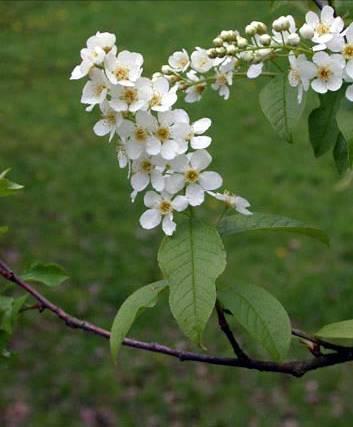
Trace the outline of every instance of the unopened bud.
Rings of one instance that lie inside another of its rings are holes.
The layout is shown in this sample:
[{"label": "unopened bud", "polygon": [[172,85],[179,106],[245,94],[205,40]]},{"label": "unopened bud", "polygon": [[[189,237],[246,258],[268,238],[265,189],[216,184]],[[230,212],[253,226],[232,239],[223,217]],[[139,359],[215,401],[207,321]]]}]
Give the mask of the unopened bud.
[{"label": "unopened bud", "polygon": [[289,34],[287,40],[287,44],[291,46],[298,46],[300,42],[300,38],[298,34],[296,33],[291,33],[293,34]]},{"label": "unopened bud", "polygon": [[226,49],[223,47],[220,47],[216,48],[217,57],[221,58],[225,56],[226,52]]},{"label": "unopened bud", "polygon": [[237,48],[233,45],[228,45],[226,48],[226,54],[232,56],[236,54],[237,50]]},{"label": "unopened bud", "polygon": [[248,25],[245,28],[245,33],[250,36],[254,36],[256,34],[257,30],[256,29],[256,25],[255,27],[252,23]]},{"label": "unopened bud", "polygon": [[314,35],[314,31],[311,26],[307,25],[309,24],[305,24],[300,28],[299,32],[301,36],[305,39],[312,39],[312,38]]},{"label": "unopened bud", "polygon": [[216,37],[213,41],[213,45],[216,47],[221,47],[223,44],[223,39],[220,37]]},{"label": "unopened bud", "polygon": [[265,24],[262,22],[257,21],[253,21],[250,25],[253,25],[256,29],[256,33],[260,35],[263,34],[265,34],[267,32],[267,28]]},{"label": "unopened bud", "polygon": [[247,47],[248,43],[247,39],[242,37],[237,37],[237,41],[238,47],[242,49]]},{"label": "unopened bud", "polygon": [[172,71],[171,67],[167,65],[163,65],[161,68],[162,73],[166,75],[171,74],[172,72]]},{"label": "unopened bud", "polygon": [[212,59],[217,58],[217,52],[216,48],[211,48],[207,50],[207,53],[209,57],[210,58]]},{"label": "unopened bud", "polygon": [[264,34],[259,37],[259,39],[260,43],[264,46],[269,46],[271,43],[271,36],[268,34]]},{"label": "unopened bud", "polygon": [[222,31],[221,32],[219,36],[221,39],[226,40],[228,36],[228,31],[224,30]]},{"label": "unopened bud", "polygon": [[241,59],[245,61],[247,63],[249,63],[253,61],[254,59],[254,54],[250,51],[244,51],[246,52],[242,52],[240,56],[241,56]]}]

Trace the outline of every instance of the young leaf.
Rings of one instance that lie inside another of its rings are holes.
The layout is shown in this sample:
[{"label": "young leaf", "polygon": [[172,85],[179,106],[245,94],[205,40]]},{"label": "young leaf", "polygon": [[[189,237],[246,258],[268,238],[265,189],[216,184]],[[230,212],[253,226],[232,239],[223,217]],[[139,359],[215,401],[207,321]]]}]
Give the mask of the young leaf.
[{"label": "young leaf", "polygon": [[346,170],[350,168],[352,163],[351,155],[352,156],[351,150],[349,145],[344,137],[340,131],[333,151],[333,155],[338,173],[343,174]]},{"label": "young leaf", "polygon": [[290,143],[293,143],[293,131],[304,109],[305,103],[298,103],[297,96],[297,91],[289,85],[287,75],[279,75],[270,81],[260,92],[260,105],[264,114],[278,135],[283,139]]},{"label": "young leaf", "polygon": [[44,284],[49,287],[56,287],[69,278],[69,277],[65,271],[62,267],[56,264],[52,263],[47,264],[43,264],[36,262],[31,265],[28,271],[25,272],[22,276],[23,280],[28,281],[33,281],[38,282]]},{"label": "young leaf", "polygon": [[167,281],[158,281],[143,287],[137,290],[126,299],[119,309],[114,319],[111,330],[110,344],[113,360],[115,361],[123,340],[126,336],[136,318],[143,309],[147,308],[151,308],[155,306],[157,302],[159,294],[167,287]]},{"label": "young leaf", "polygon": [[202,346],[202,334],[215,305],[216,297],[216,290],[215,281],[225,268],[226,262],[225,252],[222,241],[216,229],[190,217],[190,219],[179,225],[176,234],[163,240],[158,253],[158,260],[161,269],[169,283],[169,302],[172,313],[184,334],[198,345]]},{"label": "young leaf", "polygon": [[285,358],[289,349],[291,338],[291,327],[289,318],[287,312],[279,302],[269,292],[262,288],[252,285],[246,285],[238,283],[234,286],[228,286],[223,288],[218,291],[218,297],[226,309],[230,310],[237,322],[241,324],[253,338],[261,344],[274,359],[281,360]]},{"label": "young leaf", "polygon": [[6,176],[10,169],[7,169],[0,174],[0,197],[9,196],[14,194],[19,190],[23,188],[23,186],[13,182],[7,179]]},{"label": "young leaf", "polygon": [[28,297],[28,295],[23,295],[22,297],[16,298],[8,297],[4,296],[0,296],[0,329],[8,334],[11,334],[16,323],[18,314],[23,305]]},{"label": "young leaf", "polygon": [[309,125],[309,134],[310,140],[315,156],[318,157],[324,154],[333,147],[337,140],[339,132],[336,121],[336,113],[338,109],[342,95],[342,91],[337,91],[335,92],[329,92],[323,95],[320,95],[320,106],[311,112],[308,123]]},{"label": "young leaf", "polygon": [[316,336],[325,340],[330,341],[339,342],[343,344],[353,345],[353,320],[347,320],[345,321],[337,322],[326,325],[318,331],[315,335]]},{"label": "young leaf", "polygon": [[324,232],[319,229],[310,226],[296,220],[276,215],[255,213],[251,216],[237,215],[233,215],[225,217],[218,226],[218,229],[221,235],[228,235],[257,230],[266,231],[285,231],[303,234],[316,239],[328,245],[329,245],[329,238]]}]

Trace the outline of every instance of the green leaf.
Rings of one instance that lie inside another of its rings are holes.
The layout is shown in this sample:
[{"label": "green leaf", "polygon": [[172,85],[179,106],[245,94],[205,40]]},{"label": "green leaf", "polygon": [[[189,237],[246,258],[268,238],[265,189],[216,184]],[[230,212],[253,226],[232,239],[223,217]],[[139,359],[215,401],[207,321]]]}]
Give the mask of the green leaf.
[{"label": "green leaf", "polygon": [[29,295],[25,295],[18,298],[7,297],[5,296],[0,296],[0,329],[8,334],[11,334],[15,326],[19,312]]},{"label": "green leaf", "polygon": [[297,98],[297,90],[291,87],[288,82],[287,76],[281,74],[270,81],[260,92],[260,105],[264,114],[278,135],[283,139],[290,143],[293,143],[293,131],[304,109],[305,104],[304,101],[299,104]]},{"label": "green leaf", "polygon": [[320,106],[312,111],[309,117],[308,123],[309,125],[309,134],[310,140],[315,156],[319,157],[331,149],[336,143],[339,131],[336,121],[336,113],[339,107],[340,101],[343,95],[342,91],[338,91],[334,92],[330,92],[319,96],[320,100]]},{"label": "green leaf", "polygon": [[171,237],[167,237],[163,240],[158,253],[158,259],[160,267],[168,281],[170,290],[169,297],[169,302],[172,313],[184,334],[198,345],[202,346],[202,334],[215,305],[216,297],[216,287],[215,282],[218,276],[224,271],[226,264],[226,258],[223,243],[216,229],[191,217],[179,225],[175,234]]},{"label": "green leaf", "polygon": [[65,271],[62,267],[56,264],[52,263],[47,264],[43,264],[36,262],[31,265],[28,271],[25,272],[22,276],[23,280],[28,281],[33,281],[38,282],[44,284],[49,287],[56,287],[69,278],[69,277]]},{"label": "green leaf", "polygon": [[351,152],[350,147],[343,135],[340,131],[333,151],[333,155],[338,173],[342,174],[351,167],[352,160],[351,159]]},{"label": "green leaf", "polygon": [[238,283],[234,286],[228,286],[219,290],[218,295],[221,302],[226,309],[230,310],[237,322],[242,325],[252,337],[260,343],[274,359],[281,360],[285,358],[289,349],[291,338],[291,327],[289,318],[287,313],[279,301],[263,288],[252,285],[247,285]]},{"label": "green leaf", "polygon": [[19,190],[23,189],[23,186],[13,182],[7,179],[6,176],[10,169],[6,170],[0,174],[0,197],[9,196],[15,194]]},{"label": "green leaf", "polygon": [[[341,161],[340,165],[341,167],[339,171],[341,173],[347,169],[352,168],[353,148],[353,108],[352,103],[345,98],[343,98],[340,103],[337,113],[336,117],[337,125],[342,135],[339,140],[341,140],[340,145],[337,149],[341,155],[340,157]],[[336,160],[336,158],[335,151],[334,156]],[[336,161],[336,165],[338,166]]]},{"label": "green leaf", "polygon": [[155,306],[157,302],[159,294],[167,287],[167,281],[158,281],[140,288],[128,297],[120,307],[114,319],[111,330],[110,344],[113,360],[115,361],[119,350],[124,339],[128,333],[133,323],[142,310],[147,308],[151,308]]},{"label": "green leaf", "polygon": [[319,330],[315,335],[316,337],[342,344],[342,345],[346,344],[350,346],[353,344],[353,320],[347,320],[345,321],[337,322],[326,325]]},{"label": "green leaf", "polygon": [[329,237],[321,230],[308,225],[296,220],[276,215],[255,213],[251,216],[237,215],[227,216],[222,220],[218,226],[218,229],[221,235],[228,235],[251,231],[283,231],[299,233],[311,237],[329,245]]}]

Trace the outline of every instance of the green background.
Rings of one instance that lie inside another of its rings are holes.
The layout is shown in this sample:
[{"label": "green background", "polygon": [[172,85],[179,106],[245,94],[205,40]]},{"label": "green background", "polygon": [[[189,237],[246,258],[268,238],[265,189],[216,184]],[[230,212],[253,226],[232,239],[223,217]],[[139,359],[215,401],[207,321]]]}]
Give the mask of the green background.
[{"label": "green background", "polygon": [[[136,288],[161,277],[155,259],[162,232],[145,232],[138,227],[138,218],[142,211],[141,201],[130,204],[126,171],[118,168],[113,147],[91,132],[99,113],[86,113],[79,101],[83,82],[69,81],[70,72],[79,61],[79,52],[88,37],[98,30],[117,33],[119,48],[144,53],[146,76],[158,70],[172,52],[184,47],[190,51],[196,46],[209,47],[211,39],[222,29],[241,28],[252,19],[268,22],[274,17],[268,1],[190,1],[0,2],[0,168],[12,167],[11,178],[27,187],[21,195],[1,202],[1,223],[10,225],[10,233],[1,241],[1,256],[20,273],[34,260],[60,263],[72,278],[57,290],[42,289],[49,297],[73,313],[109,329],[118,306]],[[123,348],[116,368],[111,363],[107,341],[69,329],[48,313],[25,312],[11,343],[12,359],[0,364],[0,425],[5,427],[118,426],[200,426],[205,427],[256,426],[351,426],[353,414],[351,392],[353,373],[349,364],[312,373],[300,379],[176,361],[167,357]],[[207,91],[202,102],[186,106],[192,118],[212,116],[214,168],[222,173],[227,188],[249,199],[255,211],[287,215],[313,224],[330,233],[332,243],[329,249],[305,237],[287,234],[246,234],[227,238],[228,269],[221,279],[226,282],[250,282],[268,289],[285,305],[295,326],[313,332],[325,323],[351,318],[353,313],[353,263],[352,190],[337,191],[338,178],[330,154],[314,160],[305,125],[299,128],[293,146],[279,141],[260,111],[257,94],[263,82],[235,80],[230,101],[226,102],[211,90]],[[179,333],[163,299],[157,307],[141,316],[131,332],[132,337],[161,342],[182,348],[193,348]],[[210,352],[231,355],[229,349],[212,316],[205,341]],[[234,325],[244,344],[258,357],[266,357],[238,327]],[[307,351],[297,342],[293,342],[291,356],[305,357]],[[208,205],[216,218],[220,206],[209,200]],[[288,11],[285,7],[274,12],[277,16]],[[302,22],[304,13],[292,8]]]}]

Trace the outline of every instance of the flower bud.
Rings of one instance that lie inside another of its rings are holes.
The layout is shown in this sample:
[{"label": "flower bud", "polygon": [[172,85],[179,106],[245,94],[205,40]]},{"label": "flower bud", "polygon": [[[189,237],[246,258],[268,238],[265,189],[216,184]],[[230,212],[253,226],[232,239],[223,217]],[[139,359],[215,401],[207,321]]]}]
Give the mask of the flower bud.
[{"label": "flower bud", "polygon": [[271,36],[268,34],[264,34],[259,37],[259,39],[260,43],[264,46],[269,46],[271,43]]},{"label": "flower bud", "polygon": [[237,48],[233,45],[228,45],[226,48],[226,54],[232,56],[236,54],[237,50]]},{"label": "flower bud", "polygon": [[282,31],[288,31],[290,28],[290,22],[288,18],[283,16],[283,17],[279,18],[281,19]]},{"label": "flower bud", "polygon": [[266,33],[267,31],[267,27],[263,22],[255,21],[253,23],[256,28],[257,34],[261,35]]},{"label": "flower bud", "polygon": [[304,24],[300,29],[299,32],[301,36],[305,39],[312,39],[312,38],[314,35],[314,30],[308,24]]},{"label": "flower bud", "polygon": [[287,44],[291,46],[298,46],[300,42],[300,38],[298,34],[296,33],[291,33],[293,34],[289,34],[287,40]]},{"label": "flower bud", "polygon": [[163,74],[159,72],[155,72],[154,74],[153,72],[152,79],[156,79],[160,77],[163,77]]},{"label": "flower bud", "polygon": [[220,37],[216,37],[213,41],[213,45],[216,47],[221,47],[223,44],[223,39]]},{"label": "flower bud", "polygon": [[246,63],[250,63],[254,60],[254,56],[253,52],[249,51],[244,51],[246,52],[242,52],[241,55],[242,61],[243,59]]},{"label": "flower bud", "polygon": [[211,48],[207,50],[207,53],[210,59],[211,58],[213,59],[217,57],[217,53],[216,48]]},{"label": "flower bud", "polygon": [[224,30],[222,31],[221,32],[219,36],[221,39],[226,40],[228,36],[228,31]]},{"label": "flower bud", "polygon": [[223,47],[220,47],[216,48],[217,57],[221,58],[225,56],[226,52],[226,49]]},{"label": "flower bud", "polygon": [[245,33],[250,36],[254,36],[255,35],[257,31],[256,26],[255,27],[252,23],[248,25],[245,28]]},{"label": "flower bud", "polygon": [[238,47],[242,49],[247,47],[248,43],[247,39],[239,36],[238,35],[237,40]]}]

